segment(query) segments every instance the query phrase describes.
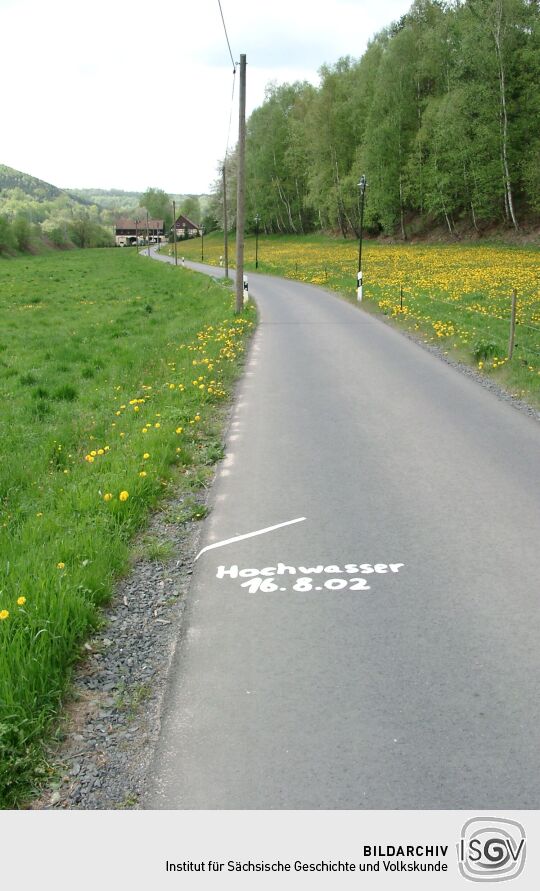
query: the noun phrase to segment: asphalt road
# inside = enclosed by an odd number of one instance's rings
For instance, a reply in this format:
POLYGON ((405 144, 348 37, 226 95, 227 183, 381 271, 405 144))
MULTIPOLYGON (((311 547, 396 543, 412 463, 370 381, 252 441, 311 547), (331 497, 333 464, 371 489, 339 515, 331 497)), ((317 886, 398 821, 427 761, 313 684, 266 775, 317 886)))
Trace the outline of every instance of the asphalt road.
POLYGON ((261 315, 237 398, 222 465, 213 492, 213 508, 203 533, 203 546, 299 518, 303 521, 204 552, 196 563, 183 634, 176 651, 147 807, 172 809, 253 808, 538 809, 540 805, 539 429, 537 423, 380 321, 316 287, 253 274, 249 281, 261 315))

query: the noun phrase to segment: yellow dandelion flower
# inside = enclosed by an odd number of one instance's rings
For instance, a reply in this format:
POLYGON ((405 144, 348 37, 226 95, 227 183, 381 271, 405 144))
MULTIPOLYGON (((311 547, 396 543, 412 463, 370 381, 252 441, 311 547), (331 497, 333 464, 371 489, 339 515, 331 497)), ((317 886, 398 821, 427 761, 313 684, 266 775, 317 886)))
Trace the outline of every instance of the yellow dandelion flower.
POLYGON ((65 563, 61 561, 57 563, 57 569, 62 570, 65 568, 65 563))
POLYGON ((9 618, 9 611, 5 609, 0 611, 0 621, 7 620, 5 619, 9 618))
POLYGON ((147 474, 146 471, 140 471, 139 474, 140 477, 146 477, 147 474))
POLYGON ((113 497, 112 493, 105 493, 103 497, 103 499, 105 502, 109 502, 113 497))
POLYGON ((126 500, 130 497, 128 491, 124 490, 120 492, 119 496, 119 500, 123 502, 128 501, 126 500))
POLYGON ((150 454, 146 452, 143 455, 143 459, 146 460, 150 457, 150 454))
POLYGON ((22 606, 24 606, 26 603, 26 597, 22 596, 17 599, 17 605, 22 606))
POLYGON ((177 433, 175 434, 181 434, 183 432, 183 428, 182 427, 178 427, 175 432, 177 433))

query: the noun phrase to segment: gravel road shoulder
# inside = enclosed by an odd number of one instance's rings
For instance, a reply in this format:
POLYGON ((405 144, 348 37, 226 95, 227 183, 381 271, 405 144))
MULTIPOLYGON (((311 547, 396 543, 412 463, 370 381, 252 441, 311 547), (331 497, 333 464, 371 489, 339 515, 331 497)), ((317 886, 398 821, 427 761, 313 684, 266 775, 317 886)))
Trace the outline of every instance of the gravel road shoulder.
MULTIPOLYGON (((31 806, 35 809, 103 809, 138 808, 143 795, 146 775, 160 728, 160 712, 170 663, 182 621, 185 601, 202 526, 197 521, 179 522, 186 500, 184 496, 167 502, 155 515, 140 541, 152 540, 172 555, 165 562, 154 559, 138 559, 127 577, 119 582, 109 607, 104 611, 102 627, 85 645, 87 655, 75 670, 70 699, 66 704, 60 732, 62 740, 48 753, 53 779, 31 806)), ((189 496, 190 504, 205 506, 207 491, 189 496)))

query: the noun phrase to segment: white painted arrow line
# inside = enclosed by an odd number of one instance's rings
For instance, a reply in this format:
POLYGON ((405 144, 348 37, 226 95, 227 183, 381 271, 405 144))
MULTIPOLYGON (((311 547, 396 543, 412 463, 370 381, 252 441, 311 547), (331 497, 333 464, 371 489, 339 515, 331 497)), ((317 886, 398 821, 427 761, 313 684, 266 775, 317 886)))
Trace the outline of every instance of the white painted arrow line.
POLYGON ((270 532, 289 525, 301 522, 306 520, 305 516, 293 520, 278 524, 235 537, 215 543, 209 545, 205 547, 200 551, 194 561, 198 560, 201 555, 207 551, 227 545, 245 539, 253 537, 270 532))

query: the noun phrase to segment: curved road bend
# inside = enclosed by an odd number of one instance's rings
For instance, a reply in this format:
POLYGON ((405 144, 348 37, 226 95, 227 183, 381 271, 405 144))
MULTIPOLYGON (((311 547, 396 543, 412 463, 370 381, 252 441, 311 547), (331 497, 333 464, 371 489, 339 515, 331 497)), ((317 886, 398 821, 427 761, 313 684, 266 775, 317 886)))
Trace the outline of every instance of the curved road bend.
MULTIPOLYGON (((147 808, 537 809, 540 805, 540 717, 539 430, 536 422, 370 315, 315 287, 252 273, 249 280, 261 314, 242 382, 202 544, 207 545, 305 516, 304 521, 204 552, 196 563, 182 638, 175 655, 147 808)), ((223 271, 189 264, 218 276, 223 271)))

